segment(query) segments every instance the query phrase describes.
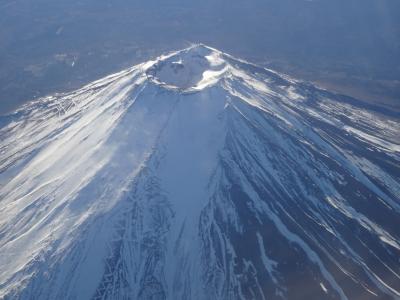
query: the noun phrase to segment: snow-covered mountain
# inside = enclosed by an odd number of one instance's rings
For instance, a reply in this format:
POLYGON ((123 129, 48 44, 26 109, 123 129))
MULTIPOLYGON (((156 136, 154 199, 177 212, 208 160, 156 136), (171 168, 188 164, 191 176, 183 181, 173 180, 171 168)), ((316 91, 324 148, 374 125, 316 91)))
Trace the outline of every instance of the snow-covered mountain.
POLYGON ((9 299, 400 299, 400 118, 394 114, 368 110, 354 100, 339 96, 234 58, 217 50, 201 45, 196 45, 101 79, 74 92, 56 95, 30 103, 12 114, 0 118, 0 298, 9 299))

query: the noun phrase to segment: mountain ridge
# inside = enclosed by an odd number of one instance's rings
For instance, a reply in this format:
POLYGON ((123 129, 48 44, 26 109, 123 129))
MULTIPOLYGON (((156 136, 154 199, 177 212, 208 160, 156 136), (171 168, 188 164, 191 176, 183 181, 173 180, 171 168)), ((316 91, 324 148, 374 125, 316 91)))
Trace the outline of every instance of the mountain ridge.
POLYGON ((400 124, 397 118, 387 118, 336 100, 338 96, 255 66, 203 45, 195 45, 106 77, 73 92, 49 97, 26 105, 4 121, 0 129, 0 255, 0 297, 23 299, 125 299, 265 299, 307 299, 311 298, 356 299, 394 298, 400 296, 399 246, 400 146, 397 142, 400 124))

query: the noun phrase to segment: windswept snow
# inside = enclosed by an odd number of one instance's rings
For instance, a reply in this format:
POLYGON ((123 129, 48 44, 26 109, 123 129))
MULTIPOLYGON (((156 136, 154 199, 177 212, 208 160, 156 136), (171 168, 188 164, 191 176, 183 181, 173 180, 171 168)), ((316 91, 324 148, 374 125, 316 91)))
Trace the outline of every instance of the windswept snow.
POLYGON ((394 299, 400 296, 400 166, 399 119, 376 113, 346 102, 338 96, 243 61, 204 45, 195 45, 106 77, 71 93, 55 95, 29 103, 14 113, 0 118, 0 298, 9 299, 362 299, 394 299))

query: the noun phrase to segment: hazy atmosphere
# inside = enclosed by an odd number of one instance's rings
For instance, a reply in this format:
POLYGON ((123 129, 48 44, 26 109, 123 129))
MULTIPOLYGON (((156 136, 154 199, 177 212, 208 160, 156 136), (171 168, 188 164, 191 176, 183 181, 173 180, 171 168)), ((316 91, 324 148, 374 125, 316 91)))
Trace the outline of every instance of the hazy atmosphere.
POLYGON ((144 1, 130 0, 3 0, 0 4, 0 112, 4 113, 28 100, 55 92, 68 91, 110 73, 157 56, 167 51, 180 49, 196 42, 201 42, 247 60, 294 76, 301 79, 313 81, 321 86, 370 102, 400 109, 400 2, 396 0, 258 0, 243 1, 233 0, 212 0, 194 1, 172 0, 167 1, 151 0, 144 1))
POLYGON ((0 0, 0 300, 399 300, 400 293, 400 0, 145 0, 0 0))

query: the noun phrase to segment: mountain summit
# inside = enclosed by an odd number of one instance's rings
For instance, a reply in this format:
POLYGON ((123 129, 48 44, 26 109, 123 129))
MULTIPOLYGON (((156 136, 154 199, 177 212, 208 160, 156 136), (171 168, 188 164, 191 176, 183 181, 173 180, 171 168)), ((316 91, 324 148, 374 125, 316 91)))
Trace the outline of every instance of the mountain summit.
POLYGON ((55 95, 27 104, 14 113, 0 118, 0 298, 9 299, 392 299, 400 297, 400 147, 399 142, 400 122, 398 117, 367 109, 355 100, 340 96, 243 61, 203 45, 196 45, 106 77, 73 92, 55 95))
POLYGON ((194 91, 204 88, 213 83, 214 83, 226 73, 228 64, 223 58, 221 53, 214 49, 201 45, 196 45, 189 48, 165 57, 161 58, 150 67, 146 72, 149 76, 150 79, 157 83, 161 83, 167 87, 174 89, 178 89, 182 91, 194 91))

